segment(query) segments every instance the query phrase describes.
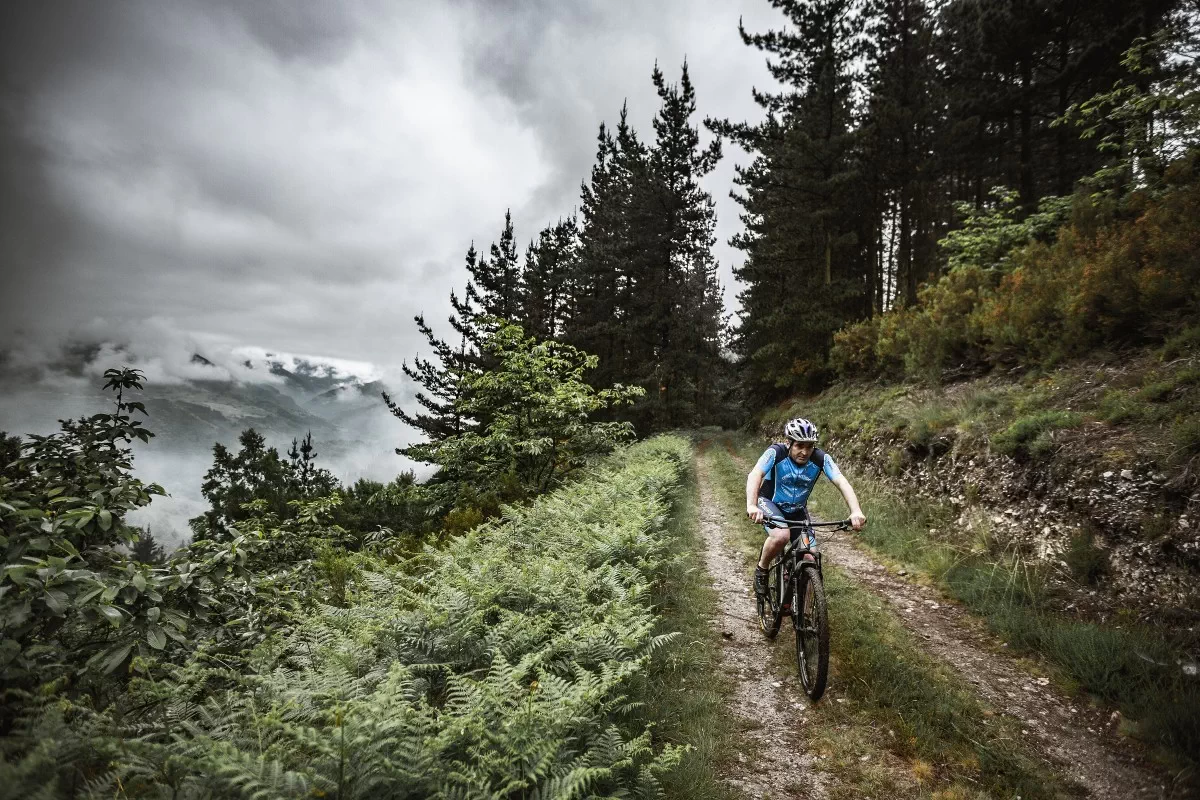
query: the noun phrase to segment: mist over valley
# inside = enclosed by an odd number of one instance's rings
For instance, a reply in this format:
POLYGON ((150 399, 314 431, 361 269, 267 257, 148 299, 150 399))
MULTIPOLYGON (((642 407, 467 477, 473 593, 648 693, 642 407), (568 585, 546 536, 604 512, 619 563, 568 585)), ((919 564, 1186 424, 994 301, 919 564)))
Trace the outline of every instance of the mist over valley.
POLYGON ((363 478, 385 482, 413 468, 421 479, 431 470, 396 454, 395 449, 416 439, 414 432, 389 412, 380 395, 385 392, 403 406, 412 403, 412 394, 401 377, 385 382, 370 364, 243 349, 192 353, 184 358, 179 348, 154 354, 132 351, 130 344, 72 344, 39 364, 21 363, 13 350, 0 354, 0 430, 13 435, 46 435, 58 429, 58 421, 111 410, 113 395, 102 390, 104 369, 126 365, 142 369, 148 375, 139 399, 146 407, 145 426, 156 435, 146 444, 135 444, 135 471, 143 481, 160 483, 169 493, 129 517, 131 522, 148 528, 165 547, 172 548, 189 539, 188 520, 208 508, 200 489, 206 472, 212 465, 214 443, 236 450, 240 433, 253 427, 283 456, 295 440, 311 432, 319 466, 329 469, 344 484, 363 478))

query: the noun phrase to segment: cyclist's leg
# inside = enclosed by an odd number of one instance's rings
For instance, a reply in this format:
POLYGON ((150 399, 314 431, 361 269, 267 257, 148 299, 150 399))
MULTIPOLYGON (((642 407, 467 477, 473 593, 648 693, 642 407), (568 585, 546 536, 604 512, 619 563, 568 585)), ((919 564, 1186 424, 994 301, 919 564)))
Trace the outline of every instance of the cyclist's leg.
MULTIPOLYGON (((758 567, 764 569, 777 556, 782 552, 790 537, 790 531, 786 529, 779 529, 764 525, 764 529, 767 535, 760 556, 758 567)), ((776 517, 784 517, 783 513, 775 503, 765 498, 759 498, 758 506, 764 513, 776 517)))

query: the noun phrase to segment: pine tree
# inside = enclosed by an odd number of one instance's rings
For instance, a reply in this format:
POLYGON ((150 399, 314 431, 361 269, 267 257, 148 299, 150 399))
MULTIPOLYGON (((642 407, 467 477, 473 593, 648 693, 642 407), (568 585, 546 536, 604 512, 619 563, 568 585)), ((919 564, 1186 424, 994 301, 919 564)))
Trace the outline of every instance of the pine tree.
POLYGON ((499 240, 491 245, 488 258, 476 259, 469 257, 467 265, 470 276, 466 291, 466 301, 473 304, 479 315, 516 321, 524 302, 525 289, 523 284, 521 267, 518 260, 511 214, 510 210, 505 212, 505 222, 499 240))
POLYGON ((936 153, 941 143, 943 125, 941 76, 934 58, 935 18, 927 0, 872 0, 867 6, 868 64, 869 97, 862 127, 864 174, 872 177, 870 214, 872 223, 867 233, 871 261, 880 265, 869 272, 872 310, 880 313, 897 299, 909 304, 915 302, 918 285, 937 268, 936 240, 949 211, 939 197, 936 153))
POLYGON ((635 224, 633 216, 635 194, 645 183, 647 152, 627 122, 627 107, 622 106, 615 138, 602 123, 598 135, 596 161, 591 170, 590 181, 581 187, 578 255, 568 278, 570 289, 563 339, 579 349, 598 355, 598 365, 589 378, 594 386, 629 381, 632 276, 638 272, 637 264, 647 256, 637 249, 634 239, 635 224))
POLYGON ((826 372, 826 357, 834 332, 849 322, 870 315, 874 267, 869 237, 862 237, 863 209, 869 206, 857 156, 858 135, 853 126, 850 65, 859 55, 860 18, 853 16, 851 0, 781 1, 774 4, 787 15, 792 27, 755 35, 740 29, 745 43, 769 53, 768 68, 786 88, 777 95, 754 91, 755 100, 768 114, 760 125, 709 120, 710 127, 757 155, 752 165, 738 169, 735 181, 746 193, 735 197, 742 206, 745 231, 730 242, 747 253, 743 266, 735 272, 745 287, 740 296, 743 313, 736 340, 746 386, 762 399, 783 388, 793 390, 821 380, 826 372))
POLYGON ((632 315, 642 334, 642 381, 657 382, 658 398, 650 397, 655 427, 694 424, 712 414, 714 399, 709 378, 719 370, 722 323, 722 298, 713 255, 715 213, 712 199, 698 181, 713 170, 722 155, 719 137, 702 148, 698 128, 691 122, 696 110, 696 96, 685 61, 679 83, 669 85, 656 65, 651 76, 662 105, 653 121, 656 137, 649 161, 651 182, 647 198, 651 204, 642 235, 652 234, 644 250, 655 257, 640 276, 642 285, 632 297, 632 315))
POLYGON ((460 402, 463 398, 464 378, 478 371, 477 352, 470 347, 468 340, 468 328, 459 317, 451 317, 450 322, 460 331, 461 339, 457 349, 435 335, 421 313, 414 317, 418 329, 434 354, 432 360, 415 355, 411 364, 407 361, 402 362, 403 373, 419 388, 414 397, 421 409, 409 413, 386 393, 382 393, 383 400, 393 415, 425 436, 432 443, 467 430, 468 423, 460 414, 460 402))
POLYGON ((161 565, 166 561, 167 553, 160 543, 155 538, 149 525, 144 530, 131 526, 137 532, 138 537, 131 547, 131 555, 137 561, 144 564, 161 565))
POLYGON ((531 242, 526 252, 521 279, 524 288, 522 309, 518 317, 527 333, 539 339, 557 338, 564 334, 567 318, 571 275, 575 271, 579 248, 579 234, 576 218, 572 216, 542 230, 535 242, 531 242))
POLYGON ((308 498, 328 495, 338 487, 338 482, 330 471, 316 465, 317 453, 313 444, 311 431, 309 431, 301 442, 294 438, 288 455, 291 472, 290 481, 294 492, 300 497, 308 498))

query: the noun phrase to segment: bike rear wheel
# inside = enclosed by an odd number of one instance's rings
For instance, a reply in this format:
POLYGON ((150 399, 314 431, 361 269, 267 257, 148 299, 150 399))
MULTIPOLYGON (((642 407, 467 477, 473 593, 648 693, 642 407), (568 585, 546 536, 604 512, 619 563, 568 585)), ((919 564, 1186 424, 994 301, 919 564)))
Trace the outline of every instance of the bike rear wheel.
POLYGON ((777 634, 780 628, 784 609, 781 599, 780 585, 782 570, 782 564, 778 561, 768 569, 768 590, 766 596, 758 596, 757 604, 760 628, 767 637, 773 639, 777 634))
POLYGON ((801 682, 805 691, 814 702, 820 699, 826 688, 828 678, 829 636, 826 599, 822 581, 816 566, 802 568, 794 579, 794 585, 791 600, 791 609, 796 640, 797 663, 801 682))

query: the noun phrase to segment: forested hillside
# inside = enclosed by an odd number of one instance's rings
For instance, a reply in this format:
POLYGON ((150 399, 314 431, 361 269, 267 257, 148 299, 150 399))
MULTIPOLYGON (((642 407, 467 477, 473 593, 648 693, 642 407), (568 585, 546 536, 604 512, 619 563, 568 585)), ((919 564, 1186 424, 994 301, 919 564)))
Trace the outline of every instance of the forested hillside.
MULTIPOLYGON (((112 402, 45 435, 0 436, 0 697, 0 797, 731 797, 735 796, 1118 797, 1127 780, 1146 796, 1184 797, 1199 784, 1200 518, 1200 6, 1176 0, 1023 3, 1010 0, 774 0, 779 28, 740 31, 743 44, 766 55, 774 85, 746 88, 763 114, 755 121, 709 118, 685 61, 676 79, 655 65, 649 76, 659 103, 649 131, 634 130, 627 106, 600 127, 577 207, 531 235, 506 214, 492 243, 464 242, 466 285, 449 290, 450 319, 414 318, 425 349, 403 355, 404 391, 378 401, 418 436, 395 451, 430 470, 342 482, 324 466, 321 438, 297 429, 288 451, 247 427, 235 448, 215 443, 188 541, 169 554, 128 517, 167 491, 136 476, 132 445, 155 446, 139 368, 115 365, 103 375, 112 402), (759 636, 748 579, 762 536, 744 523, 742 488, 755 457, 791 416, 810 417, 859 490, 870 526, 826 553, 834 645, 832 694, 819 706, 794 687, 795 655, 759 636), (746 155, 729 190, 741 208, 738 310, 722 307, 710 178, 731 145, 746 155), (1094 776, 1069 761, 1105 760, 1094 776)), ((358 410, 383 384, 353 384, 358 410)), ((817 496, 822 516, 842 516, 840 500, 817 496)))

